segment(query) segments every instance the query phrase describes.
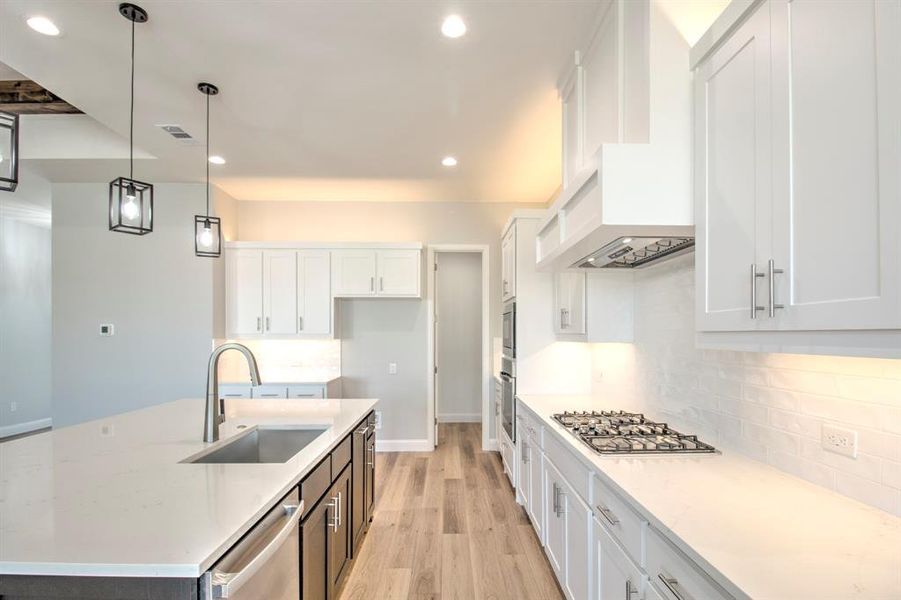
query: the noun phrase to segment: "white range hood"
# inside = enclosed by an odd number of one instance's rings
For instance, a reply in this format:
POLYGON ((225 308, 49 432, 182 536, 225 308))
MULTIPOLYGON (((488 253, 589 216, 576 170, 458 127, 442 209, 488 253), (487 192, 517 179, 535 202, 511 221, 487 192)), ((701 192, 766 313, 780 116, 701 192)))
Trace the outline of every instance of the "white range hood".
POLYGON ((641 268, 691 250, 694 244, 693 209, 691 190, 691 78, 689 67, 689 46, 656 1, 614 0, 601 18, 596 35, 585 44, 584 51, 576 54, 574 67, 560 87, 563 109, 564 185, 540 225, 537 243, 537 265, 542 270, 617 268, 641 268), (610 121, 610 92, 598 82, 606 77, 616 89, 617 114, 611 115, 618 128, 604 130, 596 123, 610 121))

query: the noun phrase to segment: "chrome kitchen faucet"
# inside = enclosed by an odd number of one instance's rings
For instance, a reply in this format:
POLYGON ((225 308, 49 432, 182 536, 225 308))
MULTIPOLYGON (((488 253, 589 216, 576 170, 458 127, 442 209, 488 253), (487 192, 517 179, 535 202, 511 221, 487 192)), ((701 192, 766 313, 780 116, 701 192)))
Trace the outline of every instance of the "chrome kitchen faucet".
POLYGON ((207 382, 207 388, 203 442, 214 442, 219 440, 219 426, 225 420, 224 413, 220 413, 220 406, 218 390, 218 364, 220 356, 228 350, 236 350, 241 352, 247 360, 252 385, 259 386, 261 382, 256 359, 250 349, 239 343, 227 343, 219 346, 213 351, 209 360, 207 382))

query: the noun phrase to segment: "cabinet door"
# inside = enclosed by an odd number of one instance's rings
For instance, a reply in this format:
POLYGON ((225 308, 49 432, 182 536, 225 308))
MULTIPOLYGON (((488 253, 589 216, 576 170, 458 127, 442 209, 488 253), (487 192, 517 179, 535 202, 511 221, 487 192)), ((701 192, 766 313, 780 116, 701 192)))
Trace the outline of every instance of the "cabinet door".
POLYGON ((227 264, 227 305, 228 331, 230 335, 263 334, 263 267, 262 250, 228 250, 226 254, 227 264))
POLYGON ((530 517, 537 536, 541 544, 545 545, 545 507, 546 497, 544 493, 543 464, 543 457, 538 447, 533 445, 530 449, 530 454, 528 467, 529 475, 529 503, 527 507, 528 516, 530 517))
POLYGON ((625 600, 639 600, 642 586, 641 573, 600 522, 593 520, 593 546, 595 579, 592 597, 596 600, 607 600, 613 598, 621 598, 625 600))
POLYGON ((378 295, 391 296, 403 296, 418 297, 420 293, 421 267, 421 258, 419 250, 385 250, 377 252, 377 291, 378 295))
POLYGON ((352 553, 355 555, 367 523, 366 488, 366 475, 368 454, 367 445, 367 437, 368 429, 364 421, 353 434, 352 443, 352 483, 351 506, 352 540, 352 553))
POLYGON ((590 569, 592 522, 591 512, 571 488, 567 484, 560 500, 563 508, 566 531, 566 551, 565 555, 566 575, 564 588, 571 599, 589 598, 591 580, 590 569))
POLYGON ((376 435, 371 431, 367 439, 366 447, 367 451, 366 456, 365 487, 365 498, 366 518, 367 522, 371 522, 373 514, 376 495, 375 445, 376 435))
POLYGON ((502 298, 505 302, 515 297, 516 293, 516 230, 515 225, 508 230, 502 241, 501 247, 502 261, 502 298))
POLYGON ((586 334, 586 274, 582 272, 574 272, 568 271, 557 273, 555 280, 555 303, 554 322, 555 332, 559 334, 586 334))
MULTIPOLYGON (((774 138, 774 230, 772 259, 782 274, 774 274, 773 303, 785 306, 760 324, 767 329, 791 330, 888 329, 901 327, 901 178, 898 173, 901 162, 901 2, 877 0, 791 1, 773 2, 774 138)), ((770 297, 761 302, 770 310, 770 297)))
POLYGON ((566 540, 565 506, 562 498, 563 492, 563 478, 551 462, 544 460, 545 494, 547 501, 545 525, 546 554, 560 584, 564 587, 566 568, 565 562, 566 540))
POLYGON ((376 292, 376 252, 371 250, 337 250, 332 252, 332 273, 333 295, 337 297, 342 296, 373 296, 376 292))
POLYGON ((321 335, 331 333, 332 325, 332 310, 330 256, 328 251, 303 251, 297 253, 297 325, 299 334, 321 335))
POLYGON ((517 418, 517 431, 516 435, 519 448, 519 453, 518 460, 520 461, 519 470, 520 475, 517 479, 517 491, 522 504, 527 511, 530 500, 529 494, 530 490, 529 478, 531 473, 529 466, 531 447, 531 443, 521 420, 517 418))
MULTIPOLYGON (((696 277, 697 328, 702 331, 755 329, 759 320, 752 317, 752 308, 763 304, 763 279, 751 274, 762 273, 767 262, 757 248, 769 248, 771 199, 770 54, 770 1, 763 3, 694 73, 695 151, 696 277)), ((754 313, 755 317, 764 315, 761 310, 754 313)))
POLYGON ((328 572, 329 594, 330 600, 336 598, 336 591, 349 563, 351 552, 351 540, 350 507, 352 490, 351 485, 351 470, 348 466, 335 481, 327 495, 331 500, 332 525, 329 532, 328 547, 328 572))
POLYGON ((329 589, 328 568, 328 539, 332 535, 330 526, 331 514, 331 499, 327 494, 308 515, 301 525, 301 536, 302 540, 301 553, 301 576, 302 600, 328 600, 329 589))
POLYGON ((582 108, 581 104, 582 82, 582 71, 580 66, 576 65, 567 83, 561 91, 562 114, 563 150, 562 162, 563 168, 563 187, 566 188, 574 179, 582 167, 582 108))
POLYGON ((264 334, 297 334, 297 283, 296 250, 266 250, 263 254, 263 290, 264 312, 264 334))

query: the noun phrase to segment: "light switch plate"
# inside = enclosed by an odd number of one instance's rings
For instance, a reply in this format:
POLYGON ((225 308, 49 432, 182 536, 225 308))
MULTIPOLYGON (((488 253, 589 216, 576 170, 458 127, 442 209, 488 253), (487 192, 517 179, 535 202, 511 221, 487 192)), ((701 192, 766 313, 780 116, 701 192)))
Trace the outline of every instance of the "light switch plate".
POLYGON ((847 429, 832 425, 824 424, 822 428, 821 439, 822 447, 826 450, 854 458, 857 458, 858 446, 858 432, 853 430, 847 429))
POLYGON ((99 335, 105 337, 109 336, 113 336, 115 332, 114 324, 100 324, 99 331, 99 335))
POLYGON ((388 370, 389 374, 397 374, 397 363, 395 362, 390 362, 388 366, 388 370))
POLYGON ((376 430, 381 429, 382 423, 381 415, 381 411, 375 411, 375 426, 376 430))

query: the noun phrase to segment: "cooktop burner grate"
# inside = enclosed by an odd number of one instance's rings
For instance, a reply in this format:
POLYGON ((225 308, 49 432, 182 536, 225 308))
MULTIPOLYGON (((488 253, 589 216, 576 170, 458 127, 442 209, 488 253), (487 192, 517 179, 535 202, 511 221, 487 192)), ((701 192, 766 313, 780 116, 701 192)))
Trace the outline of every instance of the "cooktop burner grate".
POLYGON ((553 415, 554 419, 599 454, 646 454, 685 453, 711 453, 716 451, 714 447, 701 441, 694 435, 686 435, 672 429, 665 423, 660 423, 647 420, 642 414, 619 411, 592 411, 590 412, 566 412, 553 415))

